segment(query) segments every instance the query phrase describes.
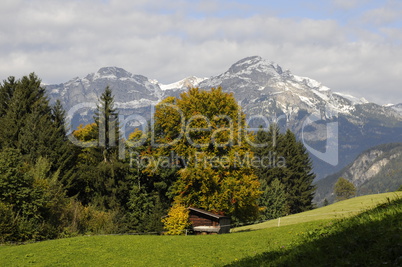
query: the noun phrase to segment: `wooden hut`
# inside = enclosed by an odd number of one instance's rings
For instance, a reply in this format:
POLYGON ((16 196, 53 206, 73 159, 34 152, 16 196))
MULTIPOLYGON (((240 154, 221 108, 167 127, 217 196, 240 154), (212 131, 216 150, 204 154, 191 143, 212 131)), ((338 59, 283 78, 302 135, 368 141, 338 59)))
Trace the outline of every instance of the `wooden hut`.
POLYGON ((189 207, 189 219, 192 224, 193 230, 196 234, 211 234, 215 233, 217 234, 226 233, 230 233, 230 219, 229 217, 210 212, 197 208, 189 207))

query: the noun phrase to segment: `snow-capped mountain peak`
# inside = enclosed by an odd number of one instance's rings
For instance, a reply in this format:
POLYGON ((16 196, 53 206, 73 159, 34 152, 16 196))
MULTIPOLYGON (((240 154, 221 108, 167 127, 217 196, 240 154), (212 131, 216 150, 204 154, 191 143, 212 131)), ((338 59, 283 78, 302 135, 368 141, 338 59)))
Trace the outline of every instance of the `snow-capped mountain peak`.
POLYGON ((270 114, 270 116, 275 116, 282 112, 289 118, 296 115, 301 110, 305 110, 310 113, 314 113, 322 117, 331 116, 327 114, 322 114, 326 107, 331 112, 349 113, 354 110, 354 105, 364 101, 352 101, 340 94, 334 95, 330 89, 314 79, 299 76, 292 74, 289 70, 283 71, 282 67, 275 63, 264 59, 258 56, 244 58, 232 65, 227 71, 220 75, 211 78, 200 83, 200 87, 206 89, 221 86, 223 90, 233 92, 236 97, 242 104, 245 110, 252 109, 254 114, 270 114))
POLYGON ((102 67, 104 68, 100 68, 92 77, 92 79, 115 79, 128 78, 132 78, 133 74, 121 68, 115 67, 102 67))
POLYGON ((169 84, 159 84, 159 86, 161 89, 162 90, 169 90, 182 89, 186 89, 190 87, 196 87, 203 81, 207 79, 208 78, 201 78, 194 76, 190 76, 192 77, 188 77, 176 82, 169 84))
MULTIPOLYGON (((212 77, 200 83, 199 87, 203 89, 209 89, 213 87, 222 87, 224 91, 232 92, 241 105, 246 114, 251 115, 262 115, 271 118, 277 118, 278 116, 285 115, 288 121, 296 123, 300 122, 299 114, 306 112, 324 120, 329 119, 334 119, 339 114, 349 117, 354 124, 359 125, 366 123, 366 119, 363 118, 369 113, 375 113, 379 116, 383 116, 383 122, 391 121, 396 118, 401 119, 401 115, 396 108, 387 108, 371 103, 363 98, 360 99, 346 94, 338 93, 333 93, 331 89, 324 85, 320 82, 310 78, 298 76, 293 74, 288 70, 284 71, 282 67, 275 63, 256 56, 243 59, 235 63, 225 72, 217 76, 212 77)), ((299 126, 295 126, 295 132, 299 126)))
POLYGON ((228 73, 240 75, 239 74, 245 73, 249 74, 253 72, 271 72, 273 75, 282 73, 282 70, 280 66, 274 62, 270 61, 264 59, 259 56, 255 56, 251 57, 248 57, 241 60, 234 64, 229 68, 228 73))

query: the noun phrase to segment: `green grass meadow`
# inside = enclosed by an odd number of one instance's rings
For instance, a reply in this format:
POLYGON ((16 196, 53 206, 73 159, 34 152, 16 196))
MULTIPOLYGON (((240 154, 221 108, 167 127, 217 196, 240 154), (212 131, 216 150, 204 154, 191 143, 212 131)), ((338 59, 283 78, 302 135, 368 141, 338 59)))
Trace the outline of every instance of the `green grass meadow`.
MULTIPOLYGON (((389 201, 402 194, 389 193, 355 198, 311 211, 282 218, 280 227, 277 226, 277 219, 256 225, 234 229, 235 233, 220 235, 194 236, 113 235, 97 236, 86 236, 46 241, 22 245, 0 245, 0 266, 226 266, 324 266, 328 264, 353 265, 354 257, 361 263, 367 264, 368 260, 378 263, 375 259, 379 259, 381 265, 388 265, 398 264, 399 255, 402 251, 402 200, 389 201), (379 204, 386 203, 370 211, 362 212, 379 204), (385 258, 380 257, 375 253, 381 253, 385 258), (347 219, 336 220, 347 216, 347 219), (288 222, 283 218, 291 218, 288 222), (352 247, 356 250, 351 254, 352 247)), ((402 265, 402 253, 399 258, 402 265)))
POLYGON ((277 219, 267 221, 262 223, 245 226, 232 229, 232 232, 263 229, 280 225, 281 226, 321 220, 340 219, 356 215, 366 210, 373 208, 379 204, 382 203, 388 199, 395 199, 402 196, 402 192, 392 192, 390 193, 386 193, 362 196, 342 201, 323 207, 305 212, 291 215, 277 219))
POLYGON ((33 265, 48 266, 169 266, 219 266, 240 260, 246 257, 252 257, 264 252, 288 247, 301 240, 303 234, 309 229, 322 226, 320 222, 315 222, 274 228, 270 228, 258 231, 221 235, 197 236, 143 236, 127 235, 105 236, 87 236, 40 242, 21 246, 6 246, 0 247, 0 266, 29 266, 33 265))

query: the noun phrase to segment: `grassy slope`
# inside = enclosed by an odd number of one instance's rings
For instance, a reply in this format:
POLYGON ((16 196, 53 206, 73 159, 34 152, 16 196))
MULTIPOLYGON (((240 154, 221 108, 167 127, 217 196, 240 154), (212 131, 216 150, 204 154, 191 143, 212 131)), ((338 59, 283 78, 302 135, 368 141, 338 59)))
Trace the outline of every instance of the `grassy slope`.
MULTIPOLYGON (((355 215, 361 212, 374 207, 379 204, 385 202, 387 198, 394 199, 399 196, 402 196, 402 192, 393 192, 391 193, 387 193, 371 195, 362 196, 339 202, 323 207, 309 211, 280 218, 280 226, 289 225, 318 220, 336 219, 348 217, 355 215)), ((271 220, 261 223, 232 229, 232 232, 263 229, 271 227, 278 226, 278 219, 271 220)))
POLYGON ((395 194, 372 195, 371 198, 358 198, 338 203, 339 207, 333 205, 315 210, 315 214, 304 213, 311 216, 304 216, 303 222, 308 218, 313 220, 309 222, 298 223, 279 227, 271 227, 267 224, 266 229, 223 235, 201 236, 105 236, 89 236, 47 241, 20 246, 0 246, 0 266, 29 266, 33 265, 46 266, 98 266, 102 265, 125 266, 205 266, 222 265, 239 262, 254 265, 266 260, 266 253, 270 254, 268 263, 272 260, 272 255, 282 257, 285 252, 301 246, 306 237, 306 233, 325 228, 332 216, 323 215, 324 220, 319 220, 319 211, 326 213, 332 210, 340 211, 364 209, 382 200, 386 201, 387 197, 393 198, 395 194))
POLYGON ((323 227, 310 230, 299 244, 280 251, 268 251, 253 257, 249 257, 233 263, 228 266, 329 266, 402 266, 402 198, 384 203, 373 209, 362 213, 356 216, 340 220, 334 221, 333 224, 323 227))
POLYGON ((199 236, 89 236, 47 241, 20 246, 0 246, 0 266, 30 266, 34 265, 45 266, 212 266, 228 264, 249 257, 253 257, 266 251, 272 251, 286 248, 300 241, 303 233, 312 228, 321 227, 321 222, 308 223, 267 229, 258 231, 221 235, 199 236))

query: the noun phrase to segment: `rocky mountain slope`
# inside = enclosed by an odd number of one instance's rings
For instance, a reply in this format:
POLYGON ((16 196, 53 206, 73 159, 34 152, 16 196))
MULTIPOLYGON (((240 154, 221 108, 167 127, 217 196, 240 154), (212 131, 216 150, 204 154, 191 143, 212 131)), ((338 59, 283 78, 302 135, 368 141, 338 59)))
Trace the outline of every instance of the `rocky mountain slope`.
MULTIPOLYGON (((352 96, 334 92, 327 87, 312 79, 295 75, 288 70, 284 70, 277 64, 257 56, 243 59, 235 63, 225 72, 207 79, 194 77, 190 77, 168 85, 164 85, 140 75, 134 75, 120 68, 112 67, 102 68, 95 73, 90 74, 83 78, 75 78, 63 84, 46 86, 51 100, 60 99, 67 111, 81 103, 97 103, 98 97, 108 84, 115 95, 116 105, 119 109, 120 114, 125 115, 137 114, 149 120, 151 116, 152 106, 167 96, 177 96, 189 87, 199 87, 203 89, 221 86, 225 92, 232 92, 243 108, 248 117, 250 125, 256 127, 274 121, 278 121, 282 128, 291 128, 305 144, 312 156, 317 177, 321 178, 338 170, 350 163, 359 153, 375 145, 392 142, 402 142, 402 115, 399 111, 397 106, 383 106, 368 102, 364 99, 359 99, 352 96)), ((73 118, 73 129, 80 123, 88 123, 91 119, 91 112, 89 108, 81 108, 80 112, 76 112, 73 118)))
POLYGON ((154 81, 150 81, 147 77, 140 75, 134 75, 121 68, 113 67, 105 67, 100 69, 95 73, 89 74, 83 78, 76 77, 67 82, 56 85, 47 85, 46 87, 49 93, 50 99, 60 99, 67 110, 77 104, 85 102, 92 102, 97 103, 99 97, 107 85, 112 88, 116 104, 118 108, 147 106, 151 104, 156 103, 162 98, 163 92, 159 86, 154 81))
POLYGON ((380 145, 366 151, 361 154, 350 164, 340 171, 321 180, 316 183, 317 189, 315 197, 315 202, 320 203, 325 199, 331 202, 335 201, 335 196, 333 193, 333 188, 337 180, 342 177, 352 182, 357 187, 357 195, 363 195, 396 191, 402 184, 402 143, 392 143, 390 144, 380 145))

